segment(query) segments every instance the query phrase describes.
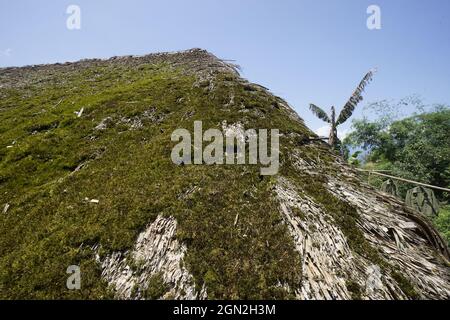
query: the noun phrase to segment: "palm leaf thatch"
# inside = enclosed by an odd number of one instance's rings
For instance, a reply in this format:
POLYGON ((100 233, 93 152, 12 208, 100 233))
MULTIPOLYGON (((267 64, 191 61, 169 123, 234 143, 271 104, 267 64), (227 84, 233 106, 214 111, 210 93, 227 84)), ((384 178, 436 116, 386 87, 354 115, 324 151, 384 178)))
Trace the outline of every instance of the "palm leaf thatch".
POLYGON ((363 100, 362 94, 364 91, 368 83, 372 80, 373 76, 377 69, 373 69, 368 72, 361 81, 350 98, 345 105, 338 118, 335 125, 339 125, 345 122, 352 114, 357 104, 363 100))
POLYGON ((313 104, 310 104, 309 108, 317 117, 324 121, 328 123, 331 123, 331 121, 328 116, 326 112, 319 107, 313 104))

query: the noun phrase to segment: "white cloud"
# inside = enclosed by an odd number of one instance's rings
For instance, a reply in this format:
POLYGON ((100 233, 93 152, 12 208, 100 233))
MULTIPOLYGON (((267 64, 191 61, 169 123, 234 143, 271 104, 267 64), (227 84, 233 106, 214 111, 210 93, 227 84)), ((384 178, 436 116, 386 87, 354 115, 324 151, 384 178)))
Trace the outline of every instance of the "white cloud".
POLYGON ((350 130, 348 129, 339 129, 339 128, 338 126, 338 130, 337 134, 339 139, 341 140, 345 139, 345 138, 350 132, 350 130))
MULTIPOLYGON (((314 130, 314 131, 318 136, 323 137, 328 137, 329 135, 330 130, 330 126, 326 125, 314 130)), ((350 133, 350 130, 348 129, 340 129, 338 126, 337 134, 339 139, 342 140, 350 133)))
POLYGON ((330 129, 330 126, 326 126, 328 125, 324 126, 323 126, 313 131, 319 136, 322 137, 328 137, 330 129))
POLYGON ((8 49, 0 50, 0 55, 3 56, 7 57, 11 56, 12 53, 12 49, 10 48, 6 48, 8 49))

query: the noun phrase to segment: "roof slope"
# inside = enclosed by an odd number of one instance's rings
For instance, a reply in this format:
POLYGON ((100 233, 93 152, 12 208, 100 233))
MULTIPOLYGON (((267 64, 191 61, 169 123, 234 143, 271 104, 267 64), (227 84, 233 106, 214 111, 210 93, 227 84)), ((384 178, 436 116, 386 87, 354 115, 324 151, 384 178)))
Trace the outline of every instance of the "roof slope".
POLYGON ((397 201, 370 188, 323 143, 306 139, 314 135, 284 100, 271 94, 267 89, 242 79, 234 66, 203 50, 195 49, 183 52, 87 60, 71 63, 0 69, 0 205, 4 212, 0 217, 0 298, 144 298, 317 299, 373 299, 450 298, 448 250, 438 234, 426 220, 397 201), (203 120, 203 127, 235 131, 276 128, 280 130, 280 172, 274 176, 260 176, 259 165, 175 165, 171 160, 171 133, 178 128, 193 129, 194 120, 203 120), (81 271, 81 290, 66 290, 67 268, 77 264, 81 271))

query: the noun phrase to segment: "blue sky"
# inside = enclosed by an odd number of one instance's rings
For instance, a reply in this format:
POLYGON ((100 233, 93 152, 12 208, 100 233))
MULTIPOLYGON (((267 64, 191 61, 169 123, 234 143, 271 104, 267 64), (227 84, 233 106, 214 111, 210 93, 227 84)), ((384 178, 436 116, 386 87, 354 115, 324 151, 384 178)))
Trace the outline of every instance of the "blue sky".
MULTIPOLYGON (((307 110, 310 101, 328 110, 332 104, 340 110, 364 74, 373 67, 377 67, 379 71, 367 89, 364 102, 354 116, 360 116, 365 103, 383 99, 397 99, 416 93, 429 103, 450 103, 450 1, 446 0, 341 0, 226 0, 154 1, 70 0, 12 1, 0 0, 0 67, 71 61, 86 58, 180 50, 196 47, 205 48, 221 58, 235 60, 243 68, 243 76, 254 82, 264 85, 288 101, 312 129, 318 129, 324 125, 307 110), (81 30, 66 29, 66 9, 71 3, 81 7, 81 30), (366 27, 367 7, 373 3, 381 8, 381 30, 370 30, 366 27)), ((349 123, 342 126, 342 131, 348 130, 349 123)))

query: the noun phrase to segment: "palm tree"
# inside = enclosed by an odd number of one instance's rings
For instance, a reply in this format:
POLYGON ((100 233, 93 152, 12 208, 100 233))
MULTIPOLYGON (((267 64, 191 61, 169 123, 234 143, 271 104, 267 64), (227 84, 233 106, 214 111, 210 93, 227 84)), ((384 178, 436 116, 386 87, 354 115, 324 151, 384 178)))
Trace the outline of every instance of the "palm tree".
POLYGON ((325 111, 319 107, 313 104, 310 104, 310 109, 317 117, 326 122, 330 124, 331 127, 328 141, 329 145, 335 148, 338 141, 337 134, 337 126, 343 123, 349 118, 350 118, 357 104, 363 100, 362 94, 366 86, 372 79, 376 69, 372 69, 366 74, 359 84, 350 98, 347 102, 336 120, 335 115, 335 109, 333 105, 331 108, 330 118, 325 111))

